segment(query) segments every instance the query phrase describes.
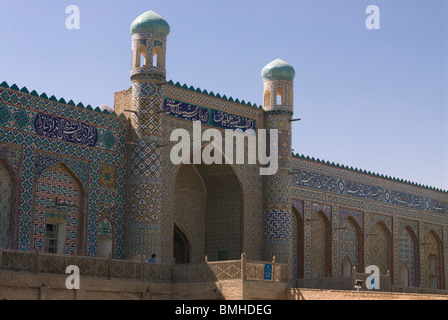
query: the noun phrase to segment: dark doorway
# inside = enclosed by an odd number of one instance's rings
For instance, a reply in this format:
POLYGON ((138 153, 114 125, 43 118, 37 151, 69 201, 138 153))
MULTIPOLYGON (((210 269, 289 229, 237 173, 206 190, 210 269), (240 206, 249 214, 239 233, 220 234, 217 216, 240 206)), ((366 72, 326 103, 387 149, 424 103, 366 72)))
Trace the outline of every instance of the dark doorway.
POLYGON ((174 237, 173 256, 175 259, 175 263, 178 264, 185 263, 189 263, 190 261, 190 242, 186 234, 175 224, 174 225, 174 237))

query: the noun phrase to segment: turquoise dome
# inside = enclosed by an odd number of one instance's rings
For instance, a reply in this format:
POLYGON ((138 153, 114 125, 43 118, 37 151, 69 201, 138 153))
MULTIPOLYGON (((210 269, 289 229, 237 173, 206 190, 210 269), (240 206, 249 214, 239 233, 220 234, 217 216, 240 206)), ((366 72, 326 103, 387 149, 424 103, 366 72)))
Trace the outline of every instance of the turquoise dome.
POLYGON ((293 80, 295 75, 295 71, 293 67, 284 61, 280 59, 276 59, 265 66, 262 70, 261 75, 264 80, 293 80))
POLYGON ((136 18, 131 24, 130 29, 131 35, 135 33, 153 33, 160 34, 166 36, 170 33, 170 26, 161 16, 156 13, 152 11, 147 11, 136 18))

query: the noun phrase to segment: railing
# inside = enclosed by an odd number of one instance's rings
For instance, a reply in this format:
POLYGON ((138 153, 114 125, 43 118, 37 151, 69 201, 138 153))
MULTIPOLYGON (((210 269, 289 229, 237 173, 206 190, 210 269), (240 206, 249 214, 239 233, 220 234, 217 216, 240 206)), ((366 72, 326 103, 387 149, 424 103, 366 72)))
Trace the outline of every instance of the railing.
POLYGON ((236 280, 241 279, 241 260, 231 260, 229 261, 210 262, 194 264, 177 264, 173 265, 173 282, 189 282, 208 281, 231 280, 236 280))
POLYGON ((121 260, 72 255, 60 255, 37 252, 18 251, 2 249, 0 253, 0 270, 33 273, 65 274, 67 266, 76 265, 79 269, 81 275, 109 279, 113 278, 120 279, 129 279, 143 281, 174 282, 190 282, 211 281, 232 280, 255 281, 290 282, 288 265, 274 262, 246 260, 244 253, 241 260, 217 261, 210 262, 206 260, 202 263, 194 264, 179 264, 171 265, 150 263, 143 261, 137 261, 121 260), (272 269, 270 278, 265 278, 265 267, 268 263, 272 269))
POLYGON ((209 281, 234 280, 253 281, 290 282, 288 265, 279 263, 260 261, 246 260, 244 252, 240 260, 234 260, 210 262, 206 260, 205 263, 191 264, 181 264, 173 265, 173 282, 186 282, 209 281), (265 268, 266 264, 271 265, 272 271, 270 279, 265 279, 265 268))
POLYGON ((60 274, 64 274, 68 265, 75 265, 80 269, 80 275, 110 279, 113 278, 130 279, 144 281, 150 281, 171 282, 172 276, 172 270, 170 265, 156 264, 152 263, 100 258, 72 255, 74 256, 50 254, 36 251, 32 252, 8 250, 0 250, 0 270, 20 272, 27 272, 36 274, 41 273, 60 274))

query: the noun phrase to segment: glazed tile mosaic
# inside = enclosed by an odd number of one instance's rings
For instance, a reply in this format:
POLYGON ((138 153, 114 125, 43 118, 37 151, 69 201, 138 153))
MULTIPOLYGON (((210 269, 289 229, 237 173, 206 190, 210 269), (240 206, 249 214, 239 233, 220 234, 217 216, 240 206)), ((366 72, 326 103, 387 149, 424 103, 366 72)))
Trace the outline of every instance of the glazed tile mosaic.
MULTIPOLYGON (((448 278, 448 192, 393 178, 291 153, 293 101, 295 71, 292 66, 277 58, 262 70, 263 85, 259 87, 263 106, 227 95, 166 80, 167 69, 166 52, 170 29, 167 22, 159 19, 155 28, 152 13, 132 23, 132 57, 129 89, 116 92, 113 112, 34 91, 4 82, 0 84, 0 248, 28 251, 36 249, 47 252, 107 257, 106 249, 111 248, 112 257, 118 259, 142 259, 156 253, 158 263, 173 264, 177 256, 190 262, 240 259, 242 252, 251 260, 277 261, 289 264, 291 278, 315 278, 341 276, 348 265, 361 272, 370 264, 378 265, 381 274, 389 273, 394 284, 446 289, 448 278), (259 175, 261 164, 173 164, 170 159, 171 131, 182 128, 192 134, 194 121, 200 120, 202 133, 211 127, 224 134, 224 129, 278 129, 278 171, 274 176, 259 175), (184 241, 179 246, 179 233, 184 241)), ((205 141, 201 148, 211 147, 205 141)))

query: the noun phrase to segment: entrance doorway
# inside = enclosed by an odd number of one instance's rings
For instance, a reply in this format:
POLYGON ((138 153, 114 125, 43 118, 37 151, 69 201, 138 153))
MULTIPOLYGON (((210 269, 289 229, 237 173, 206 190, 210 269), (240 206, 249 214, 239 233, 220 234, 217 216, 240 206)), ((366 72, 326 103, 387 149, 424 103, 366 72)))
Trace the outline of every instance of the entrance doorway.
POLYGON ((174 236, 173 251, 173 255, 176 264, 189 263, 190 261, 190 242, 187 235, 175 224, 174 225, 174 236))

